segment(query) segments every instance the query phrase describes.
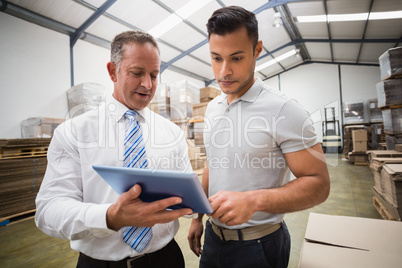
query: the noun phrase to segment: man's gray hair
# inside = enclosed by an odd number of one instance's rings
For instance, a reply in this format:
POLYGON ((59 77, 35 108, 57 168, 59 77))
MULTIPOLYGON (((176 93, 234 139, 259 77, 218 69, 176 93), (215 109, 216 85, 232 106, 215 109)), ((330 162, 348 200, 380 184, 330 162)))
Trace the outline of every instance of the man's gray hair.
POLYGON ((134 43, 142 45, 147 43, 151 43, 158 51, 160 54, 159 48, 155 39, 149 34, 145 32, 139 31, 127 31, 117 35, 114 39, 111 45, 111 60, 116 66, 117 71, 119 70, 121 61, 124 59, 124 46, 127 44, 134 43))

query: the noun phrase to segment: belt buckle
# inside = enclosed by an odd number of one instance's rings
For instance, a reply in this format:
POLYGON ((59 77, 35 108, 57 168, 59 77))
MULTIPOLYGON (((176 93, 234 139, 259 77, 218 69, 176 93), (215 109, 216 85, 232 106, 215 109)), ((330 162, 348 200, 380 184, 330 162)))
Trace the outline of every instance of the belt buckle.
POLYGON ((131 262, 135 260, 139 259, 145 256, 146 255, 142 255, 140 256, 136 256, 132 258, 127 259, 126 264, 127 264, 127 268, 132 268, 131 262))

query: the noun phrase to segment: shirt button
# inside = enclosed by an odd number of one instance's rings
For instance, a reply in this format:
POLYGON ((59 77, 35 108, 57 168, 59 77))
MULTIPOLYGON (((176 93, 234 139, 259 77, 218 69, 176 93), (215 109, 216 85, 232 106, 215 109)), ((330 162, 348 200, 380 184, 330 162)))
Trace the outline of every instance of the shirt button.
POLYGON ((228 108, 225 110, 228 112, 231 110, 228 108))

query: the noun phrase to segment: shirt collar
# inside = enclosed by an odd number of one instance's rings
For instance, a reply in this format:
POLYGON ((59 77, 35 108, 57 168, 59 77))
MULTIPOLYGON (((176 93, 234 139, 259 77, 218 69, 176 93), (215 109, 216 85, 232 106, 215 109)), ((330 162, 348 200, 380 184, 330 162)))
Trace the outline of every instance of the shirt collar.
MULTIPOLYGON (((253 102, 256 100, 264 86, 264 84, 262 80, 258 77, 254 83, 246 93, 236 100, 233 102, 244 101, 249 102, 253 102)), ((217 102, 227 104, 227 95, 225 94, 226 95, 222 95, 221 99, 217 102)))
MULTIPOLYGON (((107 102, 106 108, 110 114, 116 116, 117 120, 117 121, 124 120, 124 115, 129 108, 125 106, 125 105, 118 101, 111 95, 107 98, 107 102)), ((144 120, 147 122, 149 122, 151 116, 151 112, 148 107, 143 108, 145 109, 140 110, 136 110, 139 114, 141 119, 138 120, 144 120)))

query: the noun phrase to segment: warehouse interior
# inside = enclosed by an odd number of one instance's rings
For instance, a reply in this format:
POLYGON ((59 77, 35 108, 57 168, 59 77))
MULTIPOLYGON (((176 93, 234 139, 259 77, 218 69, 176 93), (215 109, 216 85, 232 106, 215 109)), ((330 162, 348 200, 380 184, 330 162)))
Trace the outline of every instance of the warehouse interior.
MULTIPOLYGON (((401 223, 402 201, 400 183, 402 151, 402 107, 402 2, 398 0, 255 0, 251 1, 229 0, 145 0, 141 1, 119 0, 0 0, 0 67, 0 115, 0 156, 2 205, 0 234, 3 251, 0 255, 0 267, 75 267, 78 254, 70 249, 68 241, 48 237, 36 228, 33 220, 35 194, 38 189, 46 167, 46 151, 54 128, 62 122, 95 107, 105 95, 110 95, 113 88, 105 65, 110 61, 110 45, 115 35, 128 30, 140 30, 148 32, 156 38, 160 49, 161 65, 157 94, 149 107, 179 125, 187 134, 193 168, 200 177, 206 158, 199 137, 202 126, 202 116, 208 101, 221 93, 212 73, 206 24, 213 11, 224 6, 238 5, 254 12, 259 23, 259 38, 263 43, 263 51, 257 61, 255 75, 270 87, 298 101, 311 115, 318 138, 323 146, 331 179, 331 192, 327 202, 308 210, 287 214, 285 218, 292 237, 292 249, 289 267, 310 267, 301 265, 301 256, 306 254, 306 231, 310 212, 401 223), (13 176, 20 178, 30 186, 30 197, 23 200, 27 205, 5 211, 11 206, 8 197, 14 190, 8 189, 13 176), (29 167, 38 171, 33 175, 20 175, 13 164, 16 159, 25 165, 33 159, 40 159, 29 167), (395 196, 381 195, 382 175, 389 175, 395 196), (185 103, 184 117, 166 109, 167 99, 170 105, 181 108, 181 102, 185 103), (23 139, 23 143, 16 146, 16 141, 23 139), (183 102, 181 91, 186 94, 183 102), (384 170, 383 165, 392 165, 384 170)), ((176 237, 185 257, 186 267, 198 267, 198 259, 187 246, 188 219, 180 219, 181 227, 176 237)), ((400 241, 394 248, 402 248, 400 241)), ((393 255, 390 259, 402 260, 393 255)))

